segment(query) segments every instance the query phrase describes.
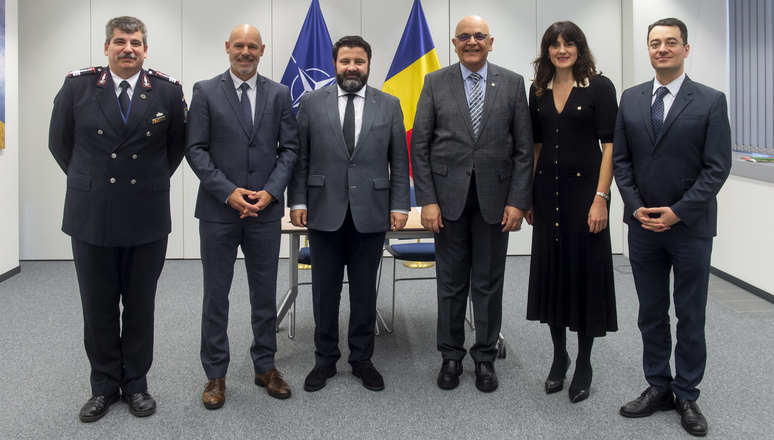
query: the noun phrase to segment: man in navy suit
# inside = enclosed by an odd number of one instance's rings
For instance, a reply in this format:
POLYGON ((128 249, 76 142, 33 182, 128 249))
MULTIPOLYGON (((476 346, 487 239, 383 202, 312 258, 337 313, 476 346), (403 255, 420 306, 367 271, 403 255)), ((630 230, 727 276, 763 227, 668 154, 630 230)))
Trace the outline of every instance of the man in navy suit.
POLYGON ((339 309, 345 264, 349 279, 350 313, 348 340, 350 351, 349 360, 354 375, 362 380, 364 387, 377 392, 385 387, 383 379, 372 363, 376 314, 376 281, 386 230, 401 230, 406 223, 410 206, 407 144, 399 99, 366 85, 370 70, 371 46, 359 36, 348 36, 340 39, 333 47, 337 84, 305 94, 299 106, 298 119, 301 149, 288 192, 293 225, 308 227, 312 265, 313 304, 315 321, 315 366, 305 379, 304 390, 316 391, 325 387, 326 379, 336 374, 336 364, 341 355, 338 347, 339 309))
POLYGON ((155 413, 156 403, 147 390, 146 376, 153 359, 154 306, 157 281, 163 267, 171 224, 169 198, 170 178, 182 160, 185 146, 185 103, 180 83, 158 72, 141 69, 147 54, 147 29, 141 20, 125 16, 108 20, 104 50, 110 68, 94 67, 71 72, 54 101, 49 136, 49 149, 68 178, 62 230, 71 236, 74 260, 80 288, 84 318, 84 344, 91 367, 92 396, 80 411, 79 417, 82 422, 93 422, 104 416, 121 393, 134 416, 143 417, 155 413))
POLYGON ((231 65, 229 70, 209 80, 199 82, 194 85, 190 114, 186 158, 201 182, 194 215, 200 220, 200 237, 204 284, 201 336, 201 360, 208 380, 201 398, 207 409, 221 408, 225 401, 225 380, 230 358, 227 330, 229 307, 228 299, 237 252, 240 245, 245 257, 251 307, 251 321, 254 339, 250 350, 255 372, 254 383, 266 388, 270 396, 281 399, 290 397, 291 391, 274 364, 276 348, 276 284, 282 218, 284 214, 283 195, 297 158, 298 132, 288 88, 258 74, 257 67, 265 48, 258 30, 252 26, 240 25, 234 29, 225 45, 231 65))
POLYGON ((686 25, 678 19, 670 18, 657 21, 648 27, 648 44, 651 63, 656 73, 655 79, 631 88, 622 93, 614 138, 614 174, 624 202, 624 220, 629 228, 629 256, 640 305, 638 323, 643 339, 643 369, 649 386, 641 396, 621 407, 620 414, 626 417, 646 417, 659 410, 677 408, 683 428, 691 434, 701 436, 707 434, 707 423, 696 402, 699 395, 698 385, 703 377, 707 356, 704 332, 712 240, 716 234, 717 216, 716 196, 728 176, 731 164, 731 142, 726 100, 723 93, 692 81, 684 72, 684 63, 689 53, 686 25), (674 277, 673 295, 677 320, 674 377, 669 367, 672 348, 669 314, 671 270, 674 277))

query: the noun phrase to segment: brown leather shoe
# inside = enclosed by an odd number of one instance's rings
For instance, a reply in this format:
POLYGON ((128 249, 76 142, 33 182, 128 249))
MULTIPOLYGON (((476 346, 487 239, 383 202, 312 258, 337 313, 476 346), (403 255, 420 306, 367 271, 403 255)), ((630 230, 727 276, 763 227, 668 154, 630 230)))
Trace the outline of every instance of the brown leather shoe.
POLYGON ((291 391, 289 386, 282 378, 282 374, 275 368, 274 368, 262 374, 255 374, 255 384, 266 388, 269 395, 278 399, 284 399, 291 396, 291 391))
POLYGON ((202 401, 206 409, 217 409, 222 407, 225 402, 225 378, 210 379, 206 385, 202 397, 202 401))

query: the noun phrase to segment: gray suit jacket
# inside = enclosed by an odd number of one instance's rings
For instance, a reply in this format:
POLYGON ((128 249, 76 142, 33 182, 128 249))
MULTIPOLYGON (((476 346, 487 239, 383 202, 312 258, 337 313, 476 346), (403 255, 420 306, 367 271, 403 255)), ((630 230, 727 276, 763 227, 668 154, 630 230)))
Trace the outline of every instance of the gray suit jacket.
POLYGON ((305 94, 301 100, 298 113, 300 144, 299 157, 288 189, 289 205, 307 204, 307 224, 309 228, 322 231, 335 231, 342 225, 349 206, 356 229, 363 234, 390 230, 390 210, 410 210, 408 158, 406 136, 399 99, 368 86, 360 134, 351 159, 342 132, 337 100, 338 91, 336 84, 305 94))
POLYGON ((731 166, 731 137, 725 95, 721 92, 692 81, 687 75, 666 117, 659 137, 655 139, 651 120, 652 80, 626 90, 621 97, 614 138, 613 162, 616 181, 624 202, 624 221, 631 227, 640 228, 640 223, 632 214, 640 207, 668 206, 682 220, 671 227, 670 233, 700 237, 716 236, 717 220, 717 195, 729 174, 731 166))
POLYGON ((201 182, 195 212, 198 219, 215 222, 236 222, 240 220, 238 211, 229 206, 226 202, 230 194, 239 187, 255 191, 266 190, 276 199, 258 214, 256 221, 263 222, 281 219, 284 214, 284 192, 297 157, 298 145, 298 131, 288 87, 258 75, 256 86, 256 103, 253 129, 249 130, 242 113, 240 104, 229 70, 209 80, 197 82, 194 87, 188 122, 186 157, 191 167, 201 182))
POLYGON ((482 215, 488 224, 500 223, 506 205, 528 210, 531 199, 531 183, 534 158, 530 117, 526 97, 523 76, 489 63, 486 94, 478 139, 474 135, 459 62, 426 75, 418 105, 412 133, 411 152, 417 205, 439 204, 442 216, 451 220, 458 220, 464 207, 472 173, 475 167, 478 198, 482 215))

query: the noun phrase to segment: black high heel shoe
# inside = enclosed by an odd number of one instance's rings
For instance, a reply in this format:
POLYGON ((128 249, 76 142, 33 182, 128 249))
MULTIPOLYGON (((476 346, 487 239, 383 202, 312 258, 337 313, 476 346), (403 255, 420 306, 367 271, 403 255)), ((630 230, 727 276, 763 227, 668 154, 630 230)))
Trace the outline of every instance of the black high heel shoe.
POLYGON ((568 354, 566 354, 567 358, 567 366, 564 377, 560 380, 552 380, 547 378, 544 382, 544 388, 546 394, 552 394, 563 390, 564 381, 566 377, 566 373, 569 369, 571 362, 570 358, 568 354))
MULTIPOLYGON (((584 388, 573 388, 574 383, 569 386, 568 392, 569 398, 572 403, 578 403, 588 398, 590 394, 590 386, 592 370, 589 370, 589 384, 584 388)), ((575 376, 573 380, 575 380, 575 376)))

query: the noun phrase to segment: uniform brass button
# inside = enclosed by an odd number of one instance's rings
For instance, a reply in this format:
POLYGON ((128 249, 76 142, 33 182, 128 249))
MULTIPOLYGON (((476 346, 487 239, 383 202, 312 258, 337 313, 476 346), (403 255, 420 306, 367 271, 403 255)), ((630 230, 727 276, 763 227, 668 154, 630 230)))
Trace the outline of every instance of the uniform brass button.
POLYGON ((117 156, 115 153, 112 153, 111 156, 111 158, 115 159, 117 156))
POLYGON ((103 134, 103 130, 99 129, 98 131, 97 129, 97 133, 100 135, 101 135, 103 134))
POLYGON ((147 137, 150 137, 151 136, 151 132, 149 130, 146 134, 147 137))
POLYGON ((116 179, 114 178, 110 178, 110 183, 115 183, 116 181, 116 179))
POLYGON ((559 223, 555 223, 555 226, 558 227, 559 225, 559 223))
POLYGON ((579 177, 582 175, 579 173, 577 173, 576 176, 579 177))
POLYGON ((136 180, 134 179, 133 179, 129 182, 133 185, 136 184, 136 180))

